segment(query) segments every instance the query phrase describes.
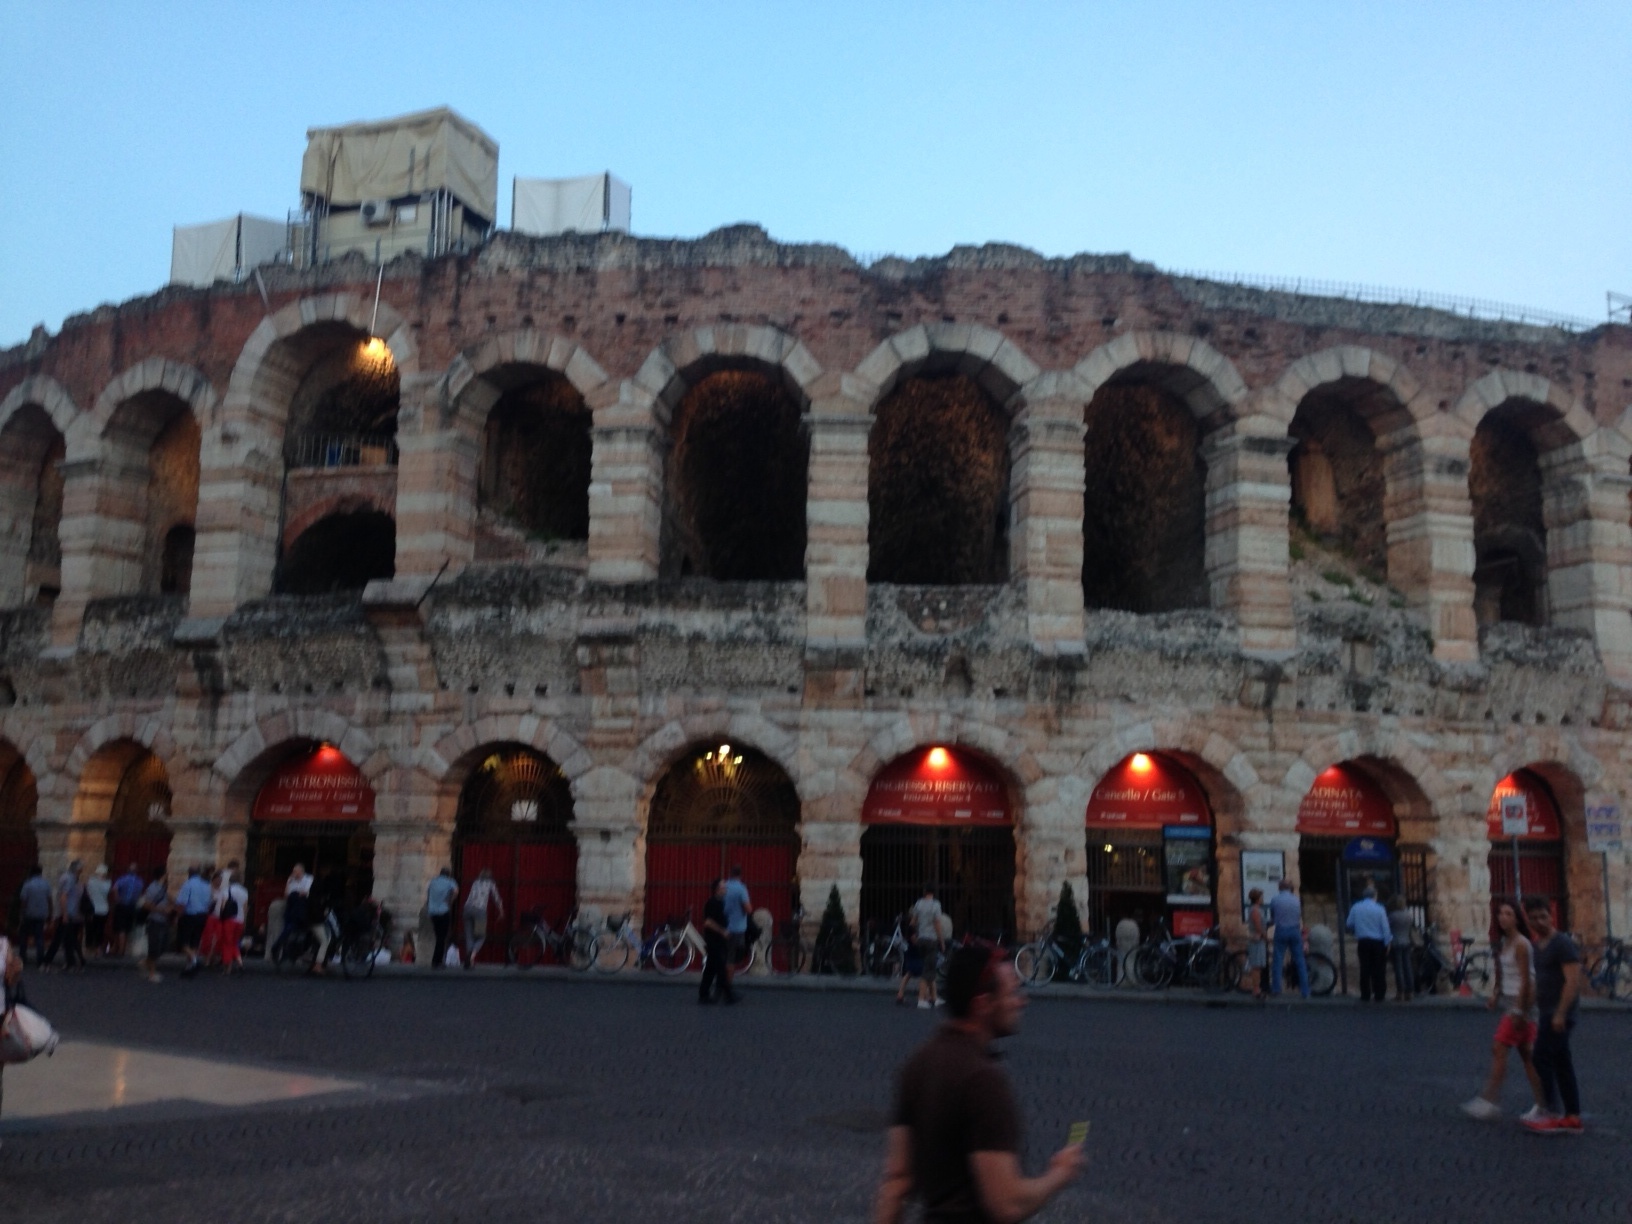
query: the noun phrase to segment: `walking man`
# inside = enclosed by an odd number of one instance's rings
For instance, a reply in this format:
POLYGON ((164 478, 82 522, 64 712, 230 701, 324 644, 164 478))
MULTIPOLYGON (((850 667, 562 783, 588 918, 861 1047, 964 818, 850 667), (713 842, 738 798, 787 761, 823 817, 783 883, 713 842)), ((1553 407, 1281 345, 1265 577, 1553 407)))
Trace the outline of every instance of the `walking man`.
POLYGON ((1580 957, 1571 938, 1555 929, 1550 908, 1545 898, 1535 897, 1527 901, 1526 909, 1532 933, 1539 1031, 1534 1045, 1533 1060, 1547 1102, 1548 1116, 1524 1120, 1526 1128, 1537 1134, 1581 1134, 1583 1129, 1578 1087, 1569 1042, 1575 1025, 1581 978, 1580 957))
POLYGON ((504 917, 505 909, 490 869, 483 868, 473 883, 465 902, 463 918, 466 947, 465 969, 472 969, 479 952, 486 941, 487 929, 490 913, 490 905, 496 907, 500 920, 504 917))
POLYGON ((166 874, 163 868, 156 868, 150 883, 139 898, 139 906, 143 914, 147 949, 140 966, 150 984, 162 981, 157 969, 159 958, 165 954, 173 908, 168 895, 166 874))
POLYGON ((89 946, 95 954, 105 956, 108 952, 108 922, 112 884, 106 864, 98 864, 85 886, 91 912, 87 916, 87 926, 86 933, 89 946))
POLYGON ((728 1001, 735 1001, 734 978, 735 966, 744 956, 751 902, 749 892, 742 880, 742 867, 734 864, 730 869, 729 878, 724 885, 723 898, 725 908, 728 946, 725 967, 728 1001))
POLYGON ((1411 959, 1412 945, 1412 936, 1415 926, 1415 918, 1406 906, 1402 897, 1397 894, 1390 900, 1387 909, 1392 940, 1391 955, 1396 981, 1397 1000, 1404 1002, 1411 1001, 1415 988, 1411 959))
POLYGON ((1388 913, 1378 901, 1376 886, 1367 884, 1362 899, 1352 904, 1346 923, 1348 931, 1356 937, 1360 969, 1360 1001, 1382 1003, 1386 1001, 1386 974, 1389 950, 1393 938, 1388 913))
MULTIPOLYGON (((939 961, 944 945, 941 933, 943 910, 936 897, 933 883, 926 883, 920 899, 913 906, 908 918, 914 930, 915 948, 919 965, 917 1008, 928 1010, 940 1005, 937 995, 939 961)), ((897 995, 897 1003, 903 1000, 908 973, 903 965, 903 979, 897 995)))
POLYGON ((120 877, 113 882, 111 893, 112 932, 109 950, 110 956, 121 957, 125 955, 129 936, 134 927, 139 899, 143 892, 143 884, 136 864, 132 863, 120 877))
POLYGON ((449 940, 453 901, 460 890, 450 867, 443 867, 427 888, 427 914, 433 927, 435 943, 431 964, 432 968, 437 970, 444 969, 449 940))
POLYGON ((184 977, 194 977, 200 968, 200 952, 204 929, 212 907, 213 899, 210 885, 203 877, 202 868, 195 866, 190 868, 188 878, 178 891, 174 905, 179 914, 177 938, 179 947, 187 957, 187 963, 181 972, 184 977))
POLYGON ((875 1205, 874 1224, 900 1224, 908 1196, 920 1198, 926 1222, 1022 1221, 1035 1213, 1078 1175, 1082 1160, 1081 1144, 1067 1145, 1054 1154, 1041 1177, 1026 1178, 1020 1165, 1021 1121, 1013 1090, 991 1047, 994 1040, 1017 1033, 1024 1002, 1012 965, 998 951, 979 946, 958 948, 950 960, 946 993, 951 1019, 907 1061, 898 1079, 887 1141, 886 1167, 875 1205))
POLYGON ((1291 955, 1297 975, 1300 994, 1305 1000, 1310 997, 1309 980, 1303 945, 1301 902, 1294 892, 1292 882, 1284 876, 1279 882, 1278 892, 1270 903, 1271 922, 1273 927, 1273 959, 1271 967, 1271 994, 1278 996, 1282 993, 1284 965, 1287 957, 1291 955))
POLYGON ((53 962, 59 946, 64 952, 64 972, 84 967, 83 943, 86 914, 82 911, 86 901, 80 860, 73 860, 57 882, 56 903, 58 915, 57 927, 45 959, 46 964, 53 962))
POLYGON ((698 997, 699 1004, 711 1004, 717 992, 724 995, 724 1001, 729 1004, 737 1002, 738 997, 732 989, 730 977, 726 963, 729 955, 729 939, 725 895, 725 883, 716 878, 710 885, 710 895, 704 906, 702 929, 705 945, 705 957, 698 997))
POLYGON ((35 943, 36 968, 42 968, 46 962, 46 928, 51 918, 52 908, 51 889, 44 877, 42 866, 33 863, 19 893, 19 903, 21 914, 21 945, 18 949, 19 955, 25 954, 30 939, 35 943))

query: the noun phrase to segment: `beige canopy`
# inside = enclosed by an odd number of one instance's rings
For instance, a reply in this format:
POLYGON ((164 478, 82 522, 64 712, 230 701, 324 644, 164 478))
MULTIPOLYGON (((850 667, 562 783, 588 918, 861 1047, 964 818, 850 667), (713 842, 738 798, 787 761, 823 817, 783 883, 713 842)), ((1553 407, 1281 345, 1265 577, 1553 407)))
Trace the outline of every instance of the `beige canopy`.
POLYGON ((444 188, 488 221, 496 219, 498 146, 487 134, 449 108, 444 107, 389 119, 308 130, 308 144, 302 161, 301 193, 325 198, 331 205, 350 206, 372 199, 392 199, 444 188))

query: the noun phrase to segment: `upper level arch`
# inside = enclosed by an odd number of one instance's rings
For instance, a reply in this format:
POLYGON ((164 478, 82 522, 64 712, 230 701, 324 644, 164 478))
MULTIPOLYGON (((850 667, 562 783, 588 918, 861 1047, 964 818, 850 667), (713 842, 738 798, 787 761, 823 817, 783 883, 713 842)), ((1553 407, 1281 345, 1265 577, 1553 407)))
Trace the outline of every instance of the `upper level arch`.
POLYGON ((1179 333, 1138 330, 1126 332, 1097 349, 1077 363, 1073 370, 1090 399, 1107 385, 1148 380, 1186 403, 1199 421, 1210 423, 1233 415, 1248 397, 1248 388, 1231 362, 1204 340, 1179 333))
POLYGON ((63 462, 66 456, 66 439, 82 415, 60 384, 47 376, 37 375, 26 378, 0 401, 0 607, 53 602, 62 589, 61 526, 64 502, 63 462))
POLYGON ((1004 335, 983 325, 936 322, 921 324, 886 339, 856 368, 855 374, 865 382, 868 409, 876 411, 878 404, 906 380, 923 373, 961 375, 972 380, 1006 412, 1017 393, 1042 373, 1041 367, 1004 335))

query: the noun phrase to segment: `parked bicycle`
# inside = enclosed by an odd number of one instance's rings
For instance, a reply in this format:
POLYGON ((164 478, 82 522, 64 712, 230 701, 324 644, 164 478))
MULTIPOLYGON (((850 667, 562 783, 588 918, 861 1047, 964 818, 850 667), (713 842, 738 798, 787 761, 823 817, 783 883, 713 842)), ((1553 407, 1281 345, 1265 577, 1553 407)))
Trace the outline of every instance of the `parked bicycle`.
MULTIPOLYGON (((276 971, 281 973, 287 970, 309 973, 316 971, 320 942, 314 931, 316 926, 303 924, 290 933, 288 938, 275 948, 271 958, 276 971)), ((324 916, 323 924, 328 930, 330 947, 334 946, 340 932, 338 918, 330 911, 324 916)))
POLYGON ((1600 997, 1611 1000, 1632 999, 1632 953, 1623 941, 1614 937, 1607 939, 1603 951, 1586 967, 1587 986, 1600 997))
POLYGON ((632 959, 641 970, 649 966, 667 977, 686 972, 705 951, 702 937, 693 924, 690 909, 683 918, 670 919, 643 941, 638 937, 630 913, 608 918, 607 929, 594 936, 587 960, 598 972, 611 973, 625 969, 632 959))
POLYGON ((812 944, 802 938, 804 912, 802 907, 796 907, 791 918, 780 923, 777 934, 771 940, 767 949, 768 963, 772 972, 780 975, 789 976, 799 973, 809 962, 812 950, 812 944))
POLYGON ((1203 935, 1175 937, 1168 932, 1164 924, 1154 936, 1130 951, 1125 959, 1124 970, 1136 985, 1147 990, 1161 989, 1175 984, 1198 986, 1210 991, 1226 991, 1233 984, 1229 977, 1233 963, 1215 925, 1203 935))
POLYGON ((900 977, 904 971, 906 959, 911 949, 911 944, 904 931, 902 921, 898 915, 891 935, 887 938, 882 937, 870 923, 863 951, 862 970, 872 976, 893 980, 900 977))
POLYGON ((370 919, 366 923, 360 922, 343 933, 340 940, 339 954, 343 973, 347 979, 365 979, 371 977, 378 962, 380 954, 386 947, 386 931, 377 919, 370 919))
POLYGON ((1424 930, 1421 943, 1413 945, 1411 956, 1412 973, 1416 994, 1435 994, 1441 978, 1447 978, 1452 991, 1460 991, 1464 984, 1475 994, 1489 993, 1493 972, 1489 952, 1474 952, 1475 940, 1462 935, 1450 957, 1439 947, 1437 926, 1430 924, 1424 930))
POLYGON ((519 916, 518 925, 507 946, 507 964, 525 970, 543 962, 547 955, 578 970, 586 970, 595 956, 596 938, 592 928, 579 922, 576 910, 570 915, 565 926, 558 930, 551 927, 546 918, 539 911, 529 911, 519 916))
POLYGON ((1123 979, 1123 961, 1108 938, 1091 939, 1084 936, 1074 960, 1056 937, 1052 920, 1037 939, 1021 946, 1016 952, 1014 960, 1016 972, 1023 984, 1033 986, 1045 985, 1058 979, 1062 972, 1071 982, 1112 987, 1123 979))

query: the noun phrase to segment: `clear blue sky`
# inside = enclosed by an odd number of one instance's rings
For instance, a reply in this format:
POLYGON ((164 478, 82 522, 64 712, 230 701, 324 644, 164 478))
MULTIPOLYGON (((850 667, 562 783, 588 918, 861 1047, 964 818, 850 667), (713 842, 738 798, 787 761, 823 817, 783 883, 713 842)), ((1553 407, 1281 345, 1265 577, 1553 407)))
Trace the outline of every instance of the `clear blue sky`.
POLYGON ((1050 254, 1127 251, 1163 266, 1340 279, 1486 297, 1601 318, 1606 288, 1632 293, 1632 2, 1194 3, 612 3, 201 3, 117 4, 0 0, 0 346, 23 340, 33 325, 161 287, 167 275, 171 227, 243 211, 281 217, 296 203, 305 128, 450 103, 500 142, 501 223, 507 223, 510 176, 562 176, 611 169, 633 184, 636 233, 689 237, 735 221, 758 221, 780 240, 828 240, 862 253, 939 254, 955 244, 1004 239, 1050 254))

